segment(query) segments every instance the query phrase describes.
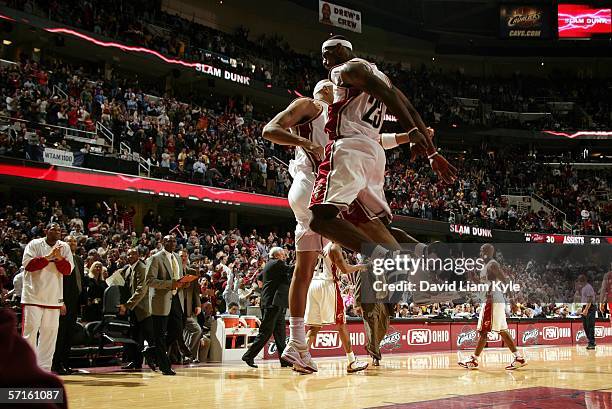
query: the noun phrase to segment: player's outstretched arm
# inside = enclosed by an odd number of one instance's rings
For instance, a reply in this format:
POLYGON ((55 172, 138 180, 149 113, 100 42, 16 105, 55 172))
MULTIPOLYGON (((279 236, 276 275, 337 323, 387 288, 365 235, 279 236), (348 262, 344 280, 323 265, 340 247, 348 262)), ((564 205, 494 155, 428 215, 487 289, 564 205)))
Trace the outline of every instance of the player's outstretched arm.
POLYGON ((396 90, 392 85, 387 83, 373 73, 370 67, 360 62, 347 62, 342 68, 340 73, 343 83, 348 84, 369 94, 384 103, 392 114, 396 116, 401 126, 409 133, 420 132, 416 126, 414 120, 396 90))
POLYGON ((329 255, 331 260, 333 264, 337 266, 343 274, 350 274, 363 269, 367 267, 361 264, 355 265, 349 265, 346 261, 342 253, 342 247, 336 244, 333 244, 330 249, 329 255))
POLYGON ((266 139, 279 145, 298 146, 303 148, 321 158, 323 157, 323 147, 307 139, 287 131, 291 128, 318 115, 321 108, 312 100, 305 98, 299 98, 291 103, 287 108, 279 113, 264 127, 262 135, 266 139))
MULTIPOLYGON (((359 62, 348 62, 342 68, 340 74, 343 83, 348 84, 371 95, 385 104, 391 113, 395 115, 401 125, 407 132, 411 142, 415 143, 415 148, 419 151, 424 151, 427 155, 431 166, 435 173, 446 183, 452 183, 456 177, 456 169, 441 155, 437 151, 430 138, 426 136, 420 131, 408 109, 403 99, 405 96, 396 88, 392 84, 388 84, 382 79, 375 75, 369 66, 359 62)), ((424 132, 427 132, 425 127, 424 132)))

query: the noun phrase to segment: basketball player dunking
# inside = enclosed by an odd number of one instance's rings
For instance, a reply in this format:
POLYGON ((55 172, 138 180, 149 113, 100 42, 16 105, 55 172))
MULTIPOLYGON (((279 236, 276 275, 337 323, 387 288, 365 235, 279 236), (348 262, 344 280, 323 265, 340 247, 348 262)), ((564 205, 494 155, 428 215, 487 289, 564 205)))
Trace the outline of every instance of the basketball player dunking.
POLYGON ((330 105, 326 129, 330 141, 325 148, 325 157, 319 167, 309 206, 314 215, 309 225, 313 231, 353 251, 363 252, 362 246, 368 243, 380 243, 386 246, 377 245, 368 257, 382 258, 393 250, 400 250, 399 242, 391 235, 384 224, 380 223, 377 232, 384 236, 384 241, 367 234, 349 221, 337 217, 341 211, 346 211, 353 202, 357 201, 362 211, 371 218, 391 220, 391 212, 384 194, 385 154, 380 142, 380 132, 387 107, 397 117, 399 122, 407 132, 416 154, 427 154, 433 170, 446 182, 454 181, 456 169, 439 154, 428 135, 429 131, 408 100, 375 65, 365 60, 354 57, 351 43, 341 36, 334 36, 322 44, 323 65, 330 70, 329 77, 334 86, 334 103, 330 105))
POLYGON ((610 321, 612 326, 612 267, 611 270, 604 275, 600 291, 600 310, 602 314, 605 314, 605 304, 607 301, 610 321))
MULTIPOLYGON (((498 332, 507 346, 514 355, 514 361, 504 368, 508 370, 513 370, 525 366, 526 362, 518 351, 513 339, 509 332, 506 319, 505 302, 505 297, 501 291, 490 289, 486 295, 486 302, 480 312, 477 330, 479 334, 478 344, 474 353, 469 359, 457 363, 462 367, 468 369, 478 369, 479 365, 478 360, 487 342, 487 336, 490 331, 498 332)), ((487 243, 480 247, 480 256, 486 263, 480 273, 480 279, 481 283, 489 283, 498 281, 507 282, 506 277, 498 262, 494 258, 495 250, 493 245, 487 243)))
MULTIPOLYGON (((313 215, 308 206, 318 167, 323 156, 323 151, 328 142, 325 126, 329 104, 333 101, 333 84, 328 80, 323 80, 316 84, 313 94, 314 99, 304 97, 296 99, 283 111, 278 114, 264 127, 263 137, 279 145, 296 146, 295 158, 291 162, 289 170, 294 180, 289 193, 289 202, 297 221, 295 234, 297 255, 295 269, 289 292, 290 326, 290 338, 282 357, 296 366, 310 372, 317 371, 316 365, 309 354, 305 338, 304 315, 307 294, 317 260, 326 240, 310 229, 309 225, 313 215)), ((351 211, 346 213, 346 218, 357 225, 374 241, 388 241, 388 232, 380 220, 368 217, 360 206, 351 206, 351 211), (383 234, 374 234, 382 230, 383 234)), ((381 134, 379 142, 386 150, 409 142, 408 134, 381 134)), ((406 241, 416 241, 405 233, 388 229, 395 235, 399 235, 406 241)), ((428 129, 431 138, 434 130, 428 129)))
POLYGON ((339 272, 346 274, 351 274, 368 267, 359 264, 352 266, 346 262, 341 247, 334 243, 330 242, 324 247, 308 291, 305 318, 306 324, 309 328, 308 337, 308 346, 311 347, 316 341, 317 334, 324 325, 336 325, 345 352, 348 360, 347 372, 352 373, 364 370, 368 367, 368 363, 357 360, 353 352, 347 327, 343 300, 341 296, 339 284, 339 272))

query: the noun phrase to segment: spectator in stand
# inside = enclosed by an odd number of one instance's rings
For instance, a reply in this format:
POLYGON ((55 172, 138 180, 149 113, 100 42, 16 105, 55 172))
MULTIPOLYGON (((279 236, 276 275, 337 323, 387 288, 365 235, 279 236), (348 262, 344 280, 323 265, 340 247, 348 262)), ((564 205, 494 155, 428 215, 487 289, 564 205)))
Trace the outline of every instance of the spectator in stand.
POLYGON ((98 321, 102 320, 102 309, 104 293, 105 290, 108 286, 105 281, 108 276, 106 272, 106 269, 101 261, 94 261, 87 270, 84 282, 84 286, 86 297, 86 304, 83 311, 83 318, 85 322, 98 321))
POLYGON ((38 363, 41 368, 50 371, 57 338, 60 314, 66 314, 66 307, 63 302, 63 276, 71 274, 74 264, 72 253, 69 246, 61 240, 61 229, 58 223, 50 223, 46 228, 46 237, 33 240, 29 242, 24 251, 22 264, 25 269, 23 284, 22 302, 23 308, 23 335, 37 355, 38 363))

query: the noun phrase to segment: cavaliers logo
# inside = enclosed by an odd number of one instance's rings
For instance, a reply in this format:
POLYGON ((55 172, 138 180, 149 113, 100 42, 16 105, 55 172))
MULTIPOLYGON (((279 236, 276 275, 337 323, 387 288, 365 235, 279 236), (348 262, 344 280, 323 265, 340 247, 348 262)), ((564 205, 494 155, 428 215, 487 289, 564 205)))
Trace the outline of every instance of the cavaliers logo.
POLYGON ((390 327, 390 332, 387 333, 381 341, 379 346, 382 351, 392 351, 401 348, 400 338, 401 340, 401 334, 398 330, 393 327, 390 327))
POLYGON ((539 330, 536 328, 531 327, 533 326, 529 326, 527 330, 523 333, 522 337, 522 341, 523 345, 534 345, 539 343, 539 330))
POLYGON ((476 346, 478 335, 477 331, 475 329, 471 329, 467 326, 464 326, 461 331, 457 338, 457 347, 472 347, 476 346))

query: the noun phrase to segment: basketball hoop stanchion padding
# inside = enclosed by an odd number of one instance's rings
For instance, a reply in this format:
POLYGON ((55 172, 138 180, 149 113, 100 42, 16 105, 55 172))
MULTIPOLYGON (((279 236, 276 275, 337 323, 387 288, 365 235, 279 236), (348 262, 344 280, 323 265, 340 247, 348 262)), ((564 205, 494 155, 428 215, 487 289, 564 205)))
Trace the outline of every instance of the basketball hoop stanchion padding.
POLYGON ((213 323, 211 328, 212 340, 211 338, 210 358, 211 362, 220 362, 239 361, 247 349, 259 332, 256 318, 249 316, 240 317, 235 315, 224 315, 217 318, 213 323))

